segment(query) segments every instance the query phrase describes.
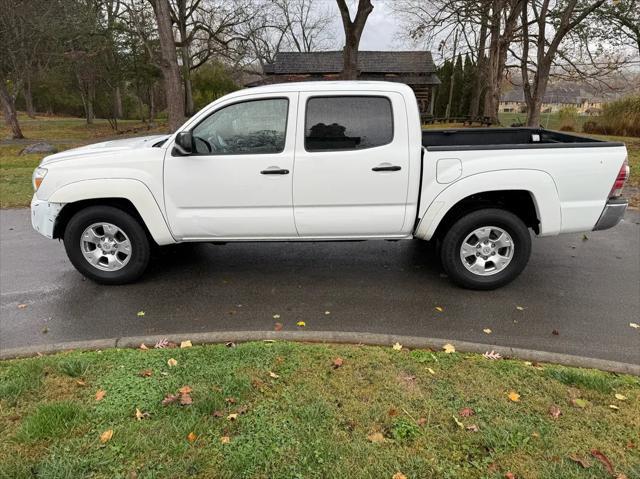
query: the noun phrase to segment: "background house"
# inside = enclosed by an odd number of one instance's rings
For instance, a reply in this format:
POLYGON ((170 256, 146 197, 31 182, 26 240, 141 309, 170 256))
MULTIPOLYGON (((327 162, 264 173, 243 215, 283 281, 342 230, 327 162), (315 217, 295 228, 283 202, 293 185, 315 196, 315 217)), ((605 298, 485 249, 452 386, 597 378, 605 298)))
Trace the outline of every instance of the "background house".
MULTIPOLYGON (((541 113, 554 113, 563 108, 571 107, 576 109, 579 114, 584 115, 599 115, 604 104, 615 99, 613 96, 608 97, 577 87, 549 86, 543 98, 541 113)), ((502 94, 499 104, 499 112, 510 113, 525 113, 527 108, 524 98, 524 93, 520 87, 515 88, 502 94)))
MULTIPOLYGON (((435 73, 436 69, 431 53, 427 51, 360 51, 358 56, 359 80, 378 80, 405 83, 413 89, 417 97, 421 115, 433 115, 433 87, 441 83, 435 73)), ((262 78, 245 84, 245 86, 253 86, 276 83, 298 81, 335 80, 339 78, 343 68, 343 51, 327 51, 325 52, 282 52, 277 54, 273 63, 265 66, 262 78)))

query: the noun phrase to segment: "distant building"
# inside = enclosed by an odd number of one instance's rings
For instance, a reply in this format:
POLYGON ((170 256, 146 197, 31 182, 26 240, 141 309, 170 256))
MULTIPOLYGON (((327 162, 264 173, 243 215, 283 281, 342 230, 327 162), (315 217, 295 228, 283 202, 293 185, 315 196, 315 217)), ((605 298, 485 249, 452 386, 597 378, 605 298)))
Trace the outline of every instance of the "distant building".
MULTIPOLYGON (((558 87, 554 88, 550 87, 544 95, 541 110, 542 113, 554 113, 563 108, 571 107, 576 109, 579 114, 584 115, 600 115, 603 105, 614 99, 596 95, 580 88, 567 87, 563 88, 558 87)), ((526 113, 527 107, 524 98, 524 93, 521 88, 518 87, 502 94, 499 104, 499 112, 510 113, 526 113)))
MULTIPOLYGON (((360 51, 358 55, 359 80, 376 80, 398 82, 407 84, 415 91, 422 116, 433 115, 433 87, 441 83, 435 73, 436 67, 429 51, 360 51)), ((245 86, 254 86, 277 83, 300 81, 335 80, 339 78, 343 68, 343 51, 329 51, 308 53, 292 52, 281 52, 276 55, 274 63, 265 66, 262 79, 249 82, 245 86)))

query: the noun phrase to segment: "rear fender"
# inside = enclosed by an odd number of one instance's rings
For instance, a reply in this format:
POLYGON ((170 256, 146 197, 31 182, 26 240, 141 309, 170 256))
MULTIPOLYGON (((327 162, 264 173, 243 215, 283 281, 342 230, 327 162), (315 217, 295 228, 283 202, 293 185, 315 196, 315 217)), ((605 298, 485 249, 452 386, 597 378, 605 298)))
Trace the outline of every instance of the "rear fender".
POLYGON ((437 196, 420 215, 421 219, 416 229, 415 237, 426 240, 431 239, 440 223, 447 213, 452 208, 459 202, 472 195, 490 191, 513 190, 519 190, 528 191, 532 197, 540 224, 540 236, 546 236, 558 234, 561 230, 562 220, 559 196, 555 183, 550 175, 543 170, 503 170, 480 173, 466 177, 450 185, 437 196))

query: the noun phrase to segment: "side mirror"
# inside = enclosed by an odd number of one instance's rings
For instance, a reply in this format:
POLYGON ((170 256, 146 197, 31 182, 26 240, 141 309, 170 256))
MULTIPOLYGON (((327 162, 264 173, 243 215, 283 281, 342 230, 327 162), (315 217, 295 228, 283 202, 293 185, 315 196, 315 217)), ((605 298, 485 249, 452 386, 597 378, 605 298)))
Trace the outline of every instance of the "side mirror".
POLYGON ((192 135, 190 131, 182 131, 177 134, 175 142, 175 146, 174 150, 180 155, 184 156, 189 155, 193 152, 193 140, 192 135))

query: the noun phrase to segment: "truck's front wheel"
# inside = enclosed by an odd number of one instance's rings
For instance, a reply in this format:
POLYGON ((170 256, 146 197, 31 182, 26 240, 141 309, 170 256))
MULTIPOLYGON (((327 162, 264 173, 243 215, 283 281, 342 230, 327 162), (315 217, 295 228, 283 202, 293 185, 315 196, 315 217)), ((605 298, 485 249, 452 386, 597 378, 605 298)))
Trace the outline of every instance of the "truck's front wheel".
POLYGON ((531 238, 527 227, 519 217, 505 210, 492 208, 478 210, 464 216, 455 222, 444 236, 442 243, 441 256, 443 267, 451 279, 457 284, 465 288, 487 290, 498 288, 510 282, 520 274, 527 264, 531 249, 531 238))
POLYGON ((99 283, 106 284, 124 284, 134 281, 142 275, 149 261, 150 245, 145 231, 136 219, 125 211, 109 206, 92 206, 79 211, 70 220, 66 227, 64 235, 64 244, 68 257, 77 270, 85 276, 99 283))

